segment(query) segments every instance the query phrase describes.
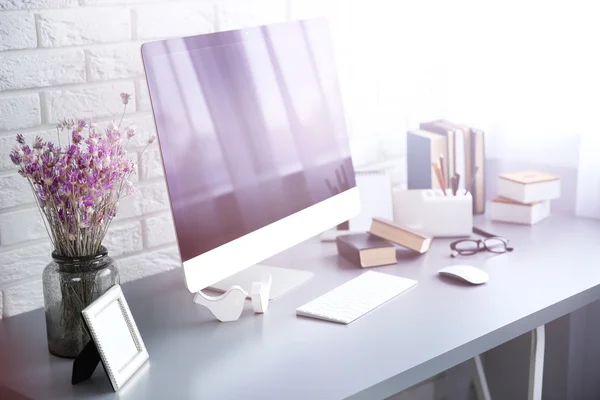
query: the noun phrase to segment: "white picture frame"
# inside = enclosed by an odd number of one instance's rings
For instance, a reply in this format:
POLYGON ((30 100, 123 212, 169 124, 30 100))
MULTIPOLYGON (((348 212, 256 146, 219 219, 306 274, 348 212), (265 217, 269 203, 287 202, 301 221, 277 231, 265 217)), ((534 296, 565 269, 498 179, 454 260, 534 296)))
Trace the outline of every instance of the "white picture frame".
POLYGON ((146 362, 150 358, 120 286, 115 285, 82 311, 83 317, 92 338, 95 343, 102 362, 114 390, 117 391, 124 386, 127 382, 146 362))

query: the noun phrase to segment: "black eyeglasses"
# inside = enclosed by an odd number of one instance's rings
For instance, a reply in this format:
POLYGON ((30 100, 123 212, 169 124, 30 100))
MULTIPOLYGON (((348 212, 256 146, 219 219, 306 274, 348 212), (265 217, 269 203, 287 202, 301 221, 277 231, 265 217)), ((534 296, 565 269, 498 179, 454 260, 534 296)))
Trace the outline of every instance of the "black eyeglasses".
POLYGON ((455 241, 450 244, 450 247, 452 251, 451 256, 455 257, 459 255, 465 256, 477 254, 482 251, 488 251, 499 254, 513 251, 514 249, 508 246, 509 241, 506 238, 494 235, 484 231, 478 228, 474 227, 473 232, 482 236, 486 237, 486 239, 464 239, 455 241))

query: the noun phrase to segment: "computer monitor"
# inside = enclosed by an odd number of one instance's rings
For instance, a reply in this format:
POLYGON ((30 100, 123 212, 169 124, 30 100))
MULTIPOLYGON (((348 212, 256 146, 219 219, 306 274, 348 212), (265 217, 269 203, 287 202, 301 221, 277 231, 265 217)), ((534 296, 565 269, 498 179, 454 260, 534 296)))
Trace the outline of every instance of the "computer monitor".
POLYGON ((142 54, 160 147, 173 218, 188 290, 196 292, 341 223, 356 215, 360 207, 329 29, 325 19, 314 19, 153 42, 142 45, 142 54))

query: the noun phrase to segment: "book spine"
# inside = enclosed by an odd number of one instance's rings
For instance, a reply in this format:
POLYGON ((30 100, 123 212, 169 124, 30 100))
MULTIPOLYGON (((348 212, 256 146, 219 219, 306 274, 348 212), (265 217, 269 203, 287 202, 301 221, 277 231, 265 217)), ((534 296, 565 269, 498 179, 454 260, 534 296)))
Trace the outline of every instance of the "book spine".
POLYGON ((408 189, 428 189, 432 187, 432 170, 430 158, 431 141, 429 139, 423 138, 411 132, 407 132, 407 185, 408 189))
POLYGON ((474 214, 481 214, 485 213, 485 201, 486 197, 485 192, 485 137, 484 132, 476 130, 472 134, 472 151, 473 171, 476 165, 479 168, 475 177, 473 204, 473 210, 474 214))
POLYGON ((361 263, 360 256, 360 250, 345 241, 341 236, 336 239, 336 243, 338 254, 345 259, 353 263, 358 266, 363 267, 361 263))

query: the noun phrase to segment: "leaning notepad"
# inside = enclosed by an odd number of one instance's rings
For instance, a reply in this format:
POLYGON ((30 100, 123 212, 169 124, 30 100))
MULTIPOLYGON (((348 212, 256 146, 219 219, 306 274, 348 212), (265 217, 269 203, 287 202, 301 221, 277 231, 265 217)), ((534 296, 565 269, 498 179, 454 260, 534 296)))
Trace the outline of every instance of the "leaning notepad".
POLYGON ((393 275, 372 271, 368 271, 302 306, 297 309, 297 315, 339 323, 348 324, 359 318, 400 294, 416 285, 417 281, 393 275))
POLYGON ((393 219, 393 207, 391 183, 391 179, 389 173, 384 169, 374 169, 370 170, 356 170, 356 182, 360 195, 361 209, 359 214, 349 220, 349 228, 353 231, 368 231, 373 217, 381 217, 389 219, 393 219))

